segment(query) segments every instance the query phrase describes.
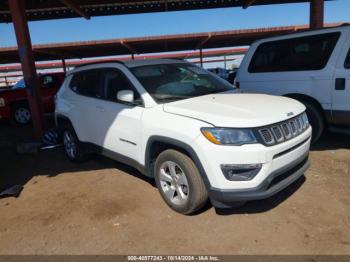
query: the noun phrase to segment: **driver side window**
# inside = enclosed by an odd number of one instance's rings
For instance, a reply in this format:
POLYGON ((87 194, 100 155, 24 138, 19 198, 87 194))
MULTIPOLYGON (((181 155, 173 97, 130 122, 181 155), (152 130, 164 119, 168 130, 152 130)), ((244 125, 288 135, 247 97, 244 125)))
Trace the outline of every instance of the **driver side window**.
POLYGON ((136 90, 132 84, 122 72, 116 69, 104 69, 102 74, 103 74, 104 83, 103 86, 103 98, 109 101, 121 103, 122 102, 117 99, 117 93, 122 90, 129 90, 133 91, 134 95, 134 100, 136 104, 142 104, 142 101, 140 95, 137 90, 136 90))

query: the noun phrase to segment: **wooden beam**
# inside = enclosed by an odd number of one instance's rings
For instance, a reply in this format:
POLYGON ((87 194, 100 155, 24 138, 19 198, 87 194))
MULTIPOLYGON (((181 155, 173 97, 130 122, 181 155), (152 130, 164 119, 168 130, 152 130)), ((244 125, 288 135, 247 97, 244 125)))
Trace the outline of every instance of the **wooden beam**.
POLYGON ((90 19, 90 17, 85 11, 81 9, 82 8, 73 1, 75 0, 60 0, 61 2, 78 14, 88 20, 90 19))
POLYGON ((242 7, 244 9, 246 9, 256 2, 256 0, 245 0, 242 7))

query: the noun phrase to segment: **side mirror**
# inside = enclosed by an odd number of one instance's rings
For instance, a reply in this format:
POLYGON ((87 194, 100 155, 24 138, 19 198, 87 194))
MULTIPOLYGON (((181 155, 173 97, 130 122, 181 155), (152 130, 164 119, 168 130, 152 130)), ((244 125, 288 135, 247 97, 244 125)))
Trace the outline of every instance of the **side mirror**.
POLYGON ((117 92, 117 100, 120 101, 129 103, 133 103, 134 101, 134 92, 131 90, 122 90, 117 92))

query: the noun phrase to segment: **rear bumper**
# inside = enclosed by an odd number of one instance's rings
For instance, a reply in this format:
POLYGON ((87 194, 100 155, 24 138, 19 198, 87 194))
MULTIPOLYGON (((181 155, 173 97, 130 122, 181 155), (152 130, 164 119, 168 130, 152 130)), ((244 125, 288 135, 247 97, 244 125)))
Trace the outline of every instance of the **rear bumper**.
POLYGON ((10 108, 6 107, 0 107, 0 119, 10 119, 11 115, 11 111, 10 108))
POLYGON ((309 168, 308 153, 295 160, 288 165, 272 173, 258 186, 254 188, 245 189, 241 190, 240 189, 234 190, 222 190, 214 188, 209 188, 209 195, 212 202, 214 206, 221 207, 226 207, 233 206, 237 203, 246 201, 255 200, 265 199, 270 197, 284 189, 290 185, 304 175, 304 172, 309 168))

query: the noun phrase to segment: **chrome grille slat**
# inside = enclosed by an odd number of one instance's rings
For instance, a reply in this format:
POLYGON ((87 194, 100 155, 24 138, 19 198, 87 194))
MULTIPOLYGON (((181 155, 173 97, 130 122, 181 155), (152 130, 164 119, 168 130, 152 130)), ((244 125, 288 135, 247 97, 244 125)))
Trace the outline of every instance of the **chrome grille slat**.
POLYGON ((269 146, 275 144, 281 143, 285 141, 289 140, 297 136, 305 131, 309 126, 307 118, 301 114, 301 115, 274 125, 266 126, 258 129, 258 132, 264 144, 269 146))

